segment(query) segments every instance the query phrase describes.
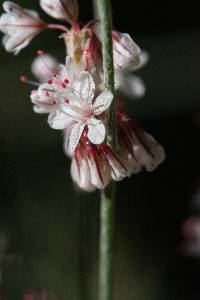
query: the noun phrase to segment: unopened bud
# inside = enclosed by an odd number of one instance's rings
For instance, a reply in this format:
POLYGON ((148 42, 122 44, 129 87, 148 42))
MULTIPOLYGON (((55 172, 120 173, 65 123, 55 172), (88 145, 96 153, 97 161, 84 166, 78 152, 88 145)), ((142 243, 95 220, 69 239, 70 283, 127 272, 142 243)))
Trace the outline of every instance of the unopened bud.
POLYGON ((141 52, 139 47, 133 40, 130 36, 129 34, 122 33, 114 31, 113 34, 113 54, 115 67, 119 69, 131 68, 138 65, 140 62, 140 52, 141 52))
POLYGON ((78 5, 77 0, 40 0, 40 4, 42 8, 47 14, 56 19, 63 20, 68 22, 71 24, 75 23, 77 21, 79 12, 79 8, 78 5))

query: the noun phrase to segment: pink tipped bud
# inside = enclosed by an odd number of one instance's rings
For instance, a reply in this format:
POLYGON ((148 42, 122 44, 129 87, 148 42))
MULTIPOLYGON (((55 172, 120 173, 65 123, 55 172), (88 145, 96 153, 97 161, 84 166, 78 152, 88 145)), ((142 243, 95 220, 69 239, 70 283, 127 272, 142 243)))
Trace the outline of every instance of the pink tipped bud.
POLYGON ((58 73, 59 63, 55 58, 50 55, 46 54, 41 50, 38 50, 37 53, 38 56, 36 57, 32 63, 31 68, 31 70, 34 76, 41 82, 47 82, 47 80, 51 78, 57 73, 58 73))
POLYGON ((116 68, 121 69, 130 68, 139 65, 140 61, 140 52, 141 52, 139 47, 130 36, 129 34, 122 33, 115 31, 113 33, 113 53, 114 63, 116 68))
POLYGON ((40 50, 38 50, 37 53, 38 56, 40 56, 44 55, 44 51, 40 50))
POLYGON ((53 81, 52 80, 48 80, 47 82, 48 84, 52 84, 53 81))
MULTIPOLYGON (((147 171, 153 171, 164 161, 165 157, 165 152, 163 147, 159 144, 157 142, 152 136, 147 133, 132 120, 129 120, 123 112, 119 117, 118 124, 118 135, 119 143, 123 157, 125 155, 128 160, 125 164, 126 165, 130 164, 128 162, 130 157, 135 161, 142 167, 146 168, 147 171)), ((133 171, 135 173, 135 167, 133 171)))
POLYGON ((23 75, 21 76, 20 77, 20 81, 24 83, 27 83, 29 81, 27 77, 28 76, 23 75))
POLYGON ((23 48, 27 46, 34 37, 46 28, 46 24, 40 19, 38 15, 35 11, 23 8, 11 1, 6 1, 2 3, 5 13, 0 16, 0 29, 5 35, 3 40, 3 44, 5 48, 8 52, 12 52, 17 55, 23 48))
POLYGON ((49 15, 57 19, 66 21, 72 24, 76 22, 78 18, 79 10, 77 0, 40 0, 40 4, 43 10, 49 15))
POLYGON ((27 76, 23 75, 21 77, 20 75, 20 80, 22 83, 26 83, 31 85, 38 86, 39 84, 37 82, 30 80, 27 76))

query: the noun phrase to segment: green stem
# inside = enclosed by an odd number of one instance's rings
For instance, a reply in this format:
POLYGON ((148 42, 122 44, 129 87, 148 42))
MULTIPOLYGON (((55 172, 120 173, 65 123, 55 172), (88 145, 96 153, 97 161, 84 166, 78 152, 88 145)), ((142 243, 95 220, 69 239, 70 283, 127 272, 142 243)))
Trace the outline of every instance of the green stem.
POLYGON ((84 195, 80 198, 80 213, 79 220, 80 224, 79 233, 79 245, 80 243, 79 250, 79 276, 80 296, 80 300, 88 300, 90 299, 89 290, 89 276, 91 272, 91 262, 89 250, 88 246, 89 242, 89 230, 88 217, 89 217, 88 210, 88 203, 87 198, 84 193, 84 195))
MULTIPOLYGON (((112 20, 111 7, 110 0, 97 0, 97 7, 98 15, 100 20, 101 28, 102 44, 103 58, 104 80, 105 84, 105 88, 114 94, 114 74, 113 55, 112 32, 112 20)), ((116 138, 115 114, 115 101, 113 100, 107 114, 108 121, 107 130, 107 140, 110 145, 114 147, 116 142, 115 140, 116 138)))
POLYGON ((109 300, 113 299, 113 270, 114 236, 114 214, 115 184, 113 183, 107 188, 101 192, 100 215, 100 234, 99 265, 99 300, 109 300))
MULTIPOLYGON (((115 197, 115 184, 113 183, 101 193, 100 216, 100 235, 99 258, 99 300, 112 300, 113 296, 113 263, 114 241, 114 219, 115 197)), ((97 0, 97 13, 100 19, 102 40, 103 60, 104 76, 105 88, 114 94, 114 73, 113 56, 112 33, 112 17, 110 0, 97 0)), ((111 147, 115 148, 116 144, 116 136, 115 113, 115 103, 114 99, 107 113, 107 141, 111 147)))

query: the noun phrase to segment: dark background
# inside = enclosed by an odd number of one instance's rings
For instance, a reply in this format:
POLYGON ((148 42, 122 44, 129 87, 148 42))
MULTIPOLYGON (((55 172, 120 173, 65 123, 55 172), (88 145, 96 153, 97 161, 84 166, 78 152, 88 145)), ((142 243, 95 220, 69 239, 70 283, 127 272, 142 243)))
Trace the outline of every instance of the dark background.
MULTIPOLYGON (((194 1, 184 3, 180 1, 146 1, 134 2, 124 0, 113 1, 114 27, 124 32, 129 32, 138 44, 149 52, 150 60, 147 66, 137 74, 143 78, 147 88, 147 92, 144 98, 138 101, 127 100, 126 105, 130 115, 134 118, 165 147, 167 156, 165 163, 152 173, 141 173, 119 183, 116 207, 115 278, 115 300, 200 300, 199 282, 200 274, 200 261, 198 257, 185 257, 180 254, 181 230, 182 224, 187 217, 198 212, 189 210, 192 196, 197 189, 200 176, 200 113, 200 84, 199 80, 200 54, 200 33, 199 12, 194 1)), ((29 97, 30 87, 22 85, 19 80, 20 74, 30 74, 30 64, 38 48, 55 55, 64 62, 65 52, 62 42, 57 40, 57 33, 44 32, 16 57, 0 49, 0 200, 0 236, 7 235, 9 242, 6 252, 0 254, 1 282, 2 290, 6 292, 8 299, 21 299, 24 289, 41 287, 53 289, 62 299, 79 300, 96 299, 98 246, 99 193, 89 194, 77 192, 71 181, 69 171, 70 161, 63 155, 61 134, 49 128, 46 122, 46 116, 40 116, 33 113, 29 97), (90 290, 90 297, 80 290, 85 282, 90 290), (87 262, 80 264, 82 253, 86 253, 87 262)), ((89 1, 80 1, 81 11, 80 19, 87 23, 92 17, 92 7, 89 1)), ((38 1, 25 1, 17 1, 28 8, 39 8, 38 1)), ((40 14, 48 21, 47 16, 40 10, 40 14)))

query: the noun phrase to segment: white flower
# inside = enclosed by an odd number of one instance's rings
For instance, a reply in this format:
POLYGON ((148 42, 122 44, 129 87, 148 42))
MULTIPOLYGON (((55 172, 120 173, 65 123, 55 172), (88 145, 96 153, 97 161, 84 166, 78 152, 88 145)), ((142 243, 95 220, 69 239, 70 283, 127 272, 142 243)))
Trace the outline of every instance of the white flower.
POLYGON ((99 146, 100 151, 101 151, 107 160, 109 164, 110 168, 111 174, 112 179, 116 181, 121 181, 124 177, 128 176, 128 170, 123 163, 120 157, 106 144, 103 144, 99 146))
POLYGON ((117 32, 118 31, 113 31, 113 54, 114 64, 116 69, 124 69, 137 66, 140 62, 140 49, 138 45, 132 39, 129 34, 117 32))
POLYGON ((67 123, 69 118, 73 120, 75 124, 71 131, 69 138, 69 150, 74 151, 85 128, 88 130, 87 135, 89 140, 94 144, 100 144, 104 141, 105 137, 105 125, 101 120, 96 118, 106 110, 108 109, 114 96, 110 92, 105 90, 93 101, 94 96, 95 92, 95 85, 92 77, 89 72, 84 71, 80 73, 79 79, 75 85, 74 89, 70 88, 66 88, 64 98, 68 100, 67 104, 63 99, 59 102, 58 107, 61 112, 65 114, 65 118, 60 120, 57 115, 51 123, 51 127, 57 129, 59 126, 59 129, 65 129, 65 120, 67 123))
POLYGON ((82 155, 81 150, 75 154, 72 160, 71 169, 71 176, 74 182, 82 189, 88 192, 92 192, 97 188, 91 184, 91 175, 89 165, 87 159, 83 156, 82 155))
POLYGON ((116 181, 120 181, 133 173, 139 172, 141 168, 139 163, 132 159, 128 161, 123 157, 119 156, 118 152, 114 152, 110 147, 110 146, 104 143, 97 145, 92 144, 84 134, 81 139, 76 148, 73 154, 72 160, 71 171, 71 175, 73 180, 80 188, 90 192, 95 190, 96 188, 103 189, 110 183, 112 179, 116 181))
POLYGON ((60 20, 67 21, 71 24, 75 23, 77 21, 79 10, 78 4, 76 0, 40 0, 40 4, 43 10, 52 17, 60 20))
MULTIPOLYGON (((164 149, 151 135, 147 133, 132 120, 128 119, 128 118, 124 112, 123 114, 119 114, 118 118, 118 139, 121 150, 121 154, 124 158, 123 162, 125 166, 130 162, 130 158, 132 155, 133 160, 137 162, 140 166, 146 168, 147 171, 152 171, 156 169, 165 159, 165 153, 164 149), (127 163, 124 161, 127 160, 127 163)), ((133 172, 138 171, 134 167, 133 172)))
POLYGON ((31 68, 31 70, 33 74, 39 81, 40 82, 45 82, 53 77, 53 75, 58 73, 59 71, 59 64, 57 60, 52 56, 48 54, 46 54, 36 57, 32 63, 31 68))
MULTIPOLYGON (((66 60, 66 65, 61 65, 57 66, 58 70, 57 74, 52 73, 49 80, 45 83, 41 84, 37 90, 32 91, 31 96, 31 100, 34 105, 34 111, 37 113, 50 113, 48 121, 51 125, 52 120, 54 120, 55 114, 61 116, 62 113, 57 109, 58 104, 61 100, 65 101, 66 99, 65 95, 66 89, 68 85, 73 86, 73 69, 72 62, 71 58, 67 57, 66 60)), ((55 121, 53 124, 54 128, 59 125, 55 121)), ((46 70, 44 67, 44 75, 46 74, 46 70)), ((38 74, 37 64, 36 70, 38 74)), ((43 62, 38 61, 39 64, 43 62)))
POLYGON ((46 27, 46 24, 41 20, 36 12, 32 10, 24 9, 14 3, 10 1, 5 1, 3 4, 3 8, 6 12, 0 16, 0 29, 5 35, 2 41, 5 48, 8 52, 14 52, 14 54, 18 54, 21 49, 27 46, 34 37, 41 31, 46 27))
POLYGON ((73 180, 80 188, 90 192, 94 191, 96 188, 100 189, 104 189, 109 183, 111 179, 110 168, 108 162, 96 146, 91 144, 92 143, 88 143, 83 145, 82 144, 78 144, 75 150, 72 162, 71 169, 71 175, 73 180))
MULTIPOLYGON (((125 33, 122 33, 115 31, 112 32, 113 40, 113 56, 115 72, 115 89, 124 95, 129 98, 139 98, 144 95, 146 90, 143 82, 140 78, 136 76, 131 74, 142 67, 148 60, 148 55, 145 51, 141 51, 139 47, 129 35, 125 33)), ((95 24, 94 30, 98 38, 102 41, 102 37, 100 31, 99 24, 95 24)), ((102 70, 99 71, 103 74, 102 70)), ((98 76, 101 78, 103 76, 98 76)), ((100 81, 103 82, 103 80, 100 81)))
POLYGON ((142 79, 139 77, 131 73, 138 70, 144 66, 148 61, 149 57, 148 53, 142 50, 140 56, 140 61, 139 65, 130 68, 124 69, 115 69, 115 89, 121 93, 126 97, 135 99, 136 98, 140 98, 145 95, 146 89, 142 79))

